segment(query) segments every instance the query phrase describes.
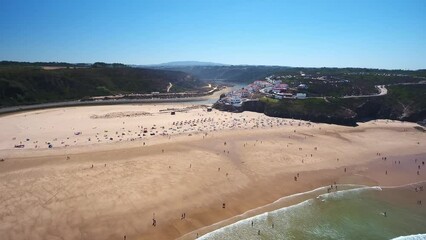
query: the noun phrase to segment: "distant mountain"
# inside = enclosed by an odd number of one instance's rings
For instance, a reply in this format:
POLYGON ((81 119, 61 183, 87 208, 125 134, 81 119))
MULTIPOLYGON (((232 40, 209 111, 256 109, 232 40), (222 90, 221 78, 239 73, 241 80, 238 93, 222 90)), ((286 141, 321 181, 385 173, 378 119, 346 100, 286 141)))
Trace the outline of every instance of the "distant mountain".
POLYGON ((210 62, 192 61, 173 61, 175 62, 170 62, 158 64, 149 65, 149 66, 162 67, 183 67, 200 66, 226 66, 226 64, 216 63, 210 62))
POLYGON ((236 65, 215 65, 205 66, 201 65, 197 66, 185 66, 176 65, 174 66, 152 66, 148 68, 160 69, 164 69, 185 72, 205 81, 214 81, 231 82, 235 83, 237 82, 246 83, 263 78, 281 71, 288 69, 289 67, 278 66, 274 66, 236 65))

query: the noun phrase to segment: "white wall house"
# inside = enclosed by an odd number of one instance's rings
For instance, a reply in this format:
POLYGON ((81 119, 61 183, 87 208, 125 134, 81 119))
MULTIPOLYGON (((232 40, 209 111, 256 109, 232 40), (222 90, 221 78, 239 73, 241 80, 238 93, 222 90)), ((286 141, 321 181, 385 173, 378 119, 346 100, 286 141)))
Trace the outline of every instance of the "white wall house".
POLYGON ((304 93, 297 93, 295 97, 297 99, 306 99, 306 94, 304 93))

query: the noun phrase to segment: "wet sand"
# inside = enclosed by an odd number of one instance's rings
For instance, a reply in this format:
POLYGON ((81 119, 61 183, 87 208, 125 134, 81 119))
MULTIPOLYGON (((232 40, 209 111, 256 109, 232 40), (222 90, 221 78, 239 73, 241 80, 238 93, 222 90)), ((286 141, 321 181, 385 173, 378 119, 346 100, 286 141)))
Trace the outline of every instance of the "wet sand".
POLYGON ((5 160, 0 163, 0 234, 6 239, 79 239, 143 239, 174 239, 180 237, 191 239, 220 226, 201 229, 245 212, 271 203, 285 196, 336 183, 346 183, 388 186, 400 185, 426 180, 425 166, 421 163, 426 160, 426 134, 413 128, 415 124, 381 120, 361 124, 357 128, 322 124, 316 124, 288 119, 270 118, 258 113, 226 113, 188 106, 154 105, 139 106, 135 105, 51 109, 11 115, 0 118, 0 158, 5 160), (22 150, 13 147, 21 142, 26 145, 22 150), (144 128, 150 129, 145 136, 138 136, 144 128), (177 115, 170 115, 171 108, 177 115), (157 225, 152 227, 154 217, 157 225), (47 142, 54 146, 49 149, 47 142))

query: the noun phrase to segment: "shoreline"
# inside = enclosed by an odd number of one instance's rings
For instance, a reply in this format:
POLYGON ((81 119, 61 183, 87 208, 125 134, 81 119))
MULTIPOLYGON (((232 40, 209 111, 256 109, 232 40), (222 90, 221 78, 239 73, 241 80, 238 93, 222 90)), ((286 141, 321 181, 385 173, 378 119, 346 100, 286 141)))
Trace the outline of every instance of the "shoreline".
MULTIPOLYGON (((203 239, 203 237, 215 231, 231 225, 251 219, 266 213, 281 209, 295 206, 310 199, 312 199, 323 194, 327 194, 327 188, 332 184, 336 182, 340 192, 342 187, 347 187, 355 189, 378 187, 384 189, 390 189, 406 187, 426 183, 426 179, 418 181, 409 180, 405 180, 404 184, 394 185, 389 185, 386 181, 382 181, 372 178, 371 172, 365 175, 355 174, 353 173, 367 167, 377 167, 375 159, 371 159, 368 163, 352 166, 356 168, 356 169, 350 172, 348 176, 336 175, 330 174, 335 169, 327 169, 309 172, 306 173, 302 172, 301 175, 312 174, 324 174, 330 177, 328 181, 320 178, 309 188, 301 188, 302 192, 296 192, 285 195, 263 205, 255 206, 241 213, 192 231, 185 234, 176 239, 185 240, 193 239, 197 236, 203 239), (331 183, 322 185, 320 183, 331 183)), ((402 156, 393 156, 393 157, 405 159, 410 159, 413 155, 406 155, 402 156)), ((421 157, 426 159, 426 153, 422 153, 421 157)))
MULTIPOLYGON (((296 193, 286 196, 284 196, 268 204, 251 209, 243 213, 202 228, 195 230, 184 235, 176 239, 182 240, 187 239, 193 239, 194 235, 197 236, 197 233, 202 238, 215 231, 231 225, 237 223, 245 221, 256 217, 269 212, 289 207, 295 206, 317 196, 316 192, 323 194, 327 193, 326 189, 330 186, 323 186, 303 192, 296 193)), ((357 185, 359 188, 368 187, 361 185, 357 185)), ((338 185, 336 186, 342 187, 342 185, 338 185)))
POLYGON ((371 189, 378 188, 381 190, 388 190, 412 187, 426 184, 425 180, 394 186, 367 185, 346 183, 342 184, 335 184, 339 189, 338 191, 326 192, 330 185, 323 186, 302 192, 295 193, 287 196, 284 196, 268 204, 251 209, 245 212, 201 228, 197 229, 177 238, 179 240, 194 239, 194 235, 203 239, 214 232, 232 225, 244 222, 250 219, 254 219, 262 215, 270 213, 275 211, 297 206, 308 201, 319 197, 325 194, 330 194, 354 190, 371 189))
POLYGON ((80 231, 86 239, 116 239, 125 236, 134 239, 193 239, 196 233, 209 232, 212 224, 228 224, 229 219, 245 213, 265 212, 264 206, 276 202, 275 207, 282 203, 278 199, 335 183, 339 184, 384 185, 391 186, 426 180, 422 167, 420 176, 415 174, 416 165, 413 158, 426 159, 423 133, 413 128, 415 124, 408 123, 379 121, 363 123, 356 128, 324 124, 314 124, 285 119, 286 125, 278 125, 282 119, 271 118, 254 113, 237 114, 217 112, 207 113, 197 108, 174 116, 158 113, 165 106, 113 106, 37 111, 30 114, 17 114, 2 118, 8 125, 3 124, 3 146, 8 146, 9 140, 19 132, 12 127, 17 126, 27 135, 40 137, 39 141, 45 141, 54 137, 67 137, 56 130, 48 130, 60 123, 66 131, 82 131, 85 137, 90 136, 91 124, 100 127, 93 132, 115 132, 118 128, 134 132, 140 123, 147 127, 151 123, 168 127, 168 121, 202 118, 215 116, 215 120, 204 127, 200 123, 195 127, 182 125, 182 131, 168 136, 157 136, 143 140, 115 142, 103 142, 92 145, 74 145, 69 148, 37 149, 5 149, 0 151, 0 158, 5 157, 5 161, 0 163, 0 190, 4 193, 0 198, 0 214, 5 223, 0 230, 6 239, 22 238, 27 233, 31 233, 34 239, 45 239, 52 235, 78 238, 80 231), (156 112, 153 116, 126 117, 124 125, 122 118, 102 119, 91 119, 90 115, 110 113, 124 107, 128 109, 156 112), (230 123, 231 129, 211 128, 230 123), (158 224, 155 228, 150 225, 154 214, 158 224), (188 216, 184 220, 179 217, 183 212, 188 216), (389 160, 380 159, 379 152, 389 160), (258 123, 260 128, 251 128, 258 123), (222 203, 226 203, 226 209, 222 208, 222 203), (78 115, 78 119, 68 119, 78 115), (188 133, 192 127, 195 132, 188 133), (26 130, 27 125, 33 127, 26 130))
MULTIPOLYGON (((284 197, 264 206, 248 211, 242 214, 204 228, 189 233, 177 239, 193 239, 199 232, 203 233, 198 237, 201 239, 218 239, 226 233, 232 236, 232 232, 245 227, 250 226, 250 220, 253 228, 253 221, 256 226, 260 224, 272 226, 271 232, 273 230, 275 221, 273 215, 277 221, 277 213, 281 212, 282 217, 282 213, 297 208, 300 210, 300 206, 308 207, 316 202, 323 202, 327 199, 337 199, 347 194, 360 193, 370 191, 376 192, 382 201, 395 204, 400 207, 413 209, 412 199, 424 198, 426 195, 421 189, 418 193, 417 189, 424 186, 426 181, 423 181, 395 186, 365 185, 341 184, 333 185, 340 190, 329 191, 330 185, 284 197), (291 201, 292 198, 298 198, 297 200, 291 201)), ((393 238, 409 234, 423 234, 426 230, 423 225, 423 228, 413 232, 407 232, 403 230, 400 234, 396 234, 393 238)), ((424 209, 417 209, 423 212, 423 217, 426 217, 424 209)), ((387 214, 396 214, 391 211, 387 214)), ((255 236, 255 230, 253 230, 253 236, 255 236)), ((240 237, 242 235, 234 235, 240 237)), ((416 223, 422 225, 422 223, 416 223)))

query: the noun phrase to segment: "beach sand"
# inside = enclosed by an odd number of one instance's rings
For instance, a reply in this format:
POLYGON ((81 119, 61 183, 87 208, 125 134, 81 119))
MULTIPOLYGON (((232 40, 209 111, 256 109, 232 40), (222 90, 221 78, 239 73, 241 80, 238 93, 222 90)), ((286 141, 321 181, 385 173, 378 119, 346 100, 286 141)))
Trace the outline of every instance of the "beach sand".
POLYGON ((204 106, 160 104, 146 105, 121 105, 49 109, 8 115, 0 118, 0 160, 0 208, 0 234, 3 239, 77 239, 146 239, 191 239, 237 220, 233 217, 259 207, 267 205, 283 197, 336 183, 394 186, 426 180, 426 166, 421 163, 426 160, 426 134, 415 129, 416 124, 382 120, 361 123, 359 127, 350 127, 311 123, 297 120, 273 118, 255 112, 231 113, 214 110, 208 113, 204 106), (23 144, 23 149, 14 147, 23 144), (156 226, 151 226, 155 218, 156 226))

